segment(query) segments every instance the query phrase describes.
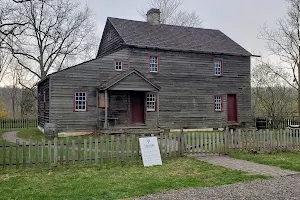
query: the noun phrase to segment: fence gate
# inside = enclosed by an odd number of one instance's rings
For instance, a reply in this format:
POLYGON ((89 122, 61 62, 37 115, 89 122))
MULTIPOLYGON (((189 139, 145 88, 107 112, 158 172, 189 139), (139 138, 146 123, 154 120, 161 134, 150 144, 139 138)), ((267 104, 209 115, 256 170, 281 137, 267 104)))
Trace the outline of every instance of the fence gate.
POLYGON ((226 147, 225 145, 227 141, 226 134, 225 132, 201 132, 189 133, 185 134, 185 138, 186 152, 188 154, 200 154, 204 155, 221 154, 225 154, 226 152, 226 147))

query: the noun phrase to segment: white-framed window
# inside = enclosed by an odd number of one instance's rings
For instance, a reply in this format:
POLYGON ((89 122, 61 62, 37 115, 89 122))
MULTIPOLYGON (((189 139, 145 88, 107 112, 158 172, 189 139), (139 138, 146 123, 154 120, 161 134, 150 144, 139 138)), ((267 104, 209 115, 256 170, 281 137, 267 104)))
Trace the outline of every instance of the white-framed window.
POLYGON ((214 63, 214 75, 217 76, 222 76, 223 70, 222 72, 223 68, 222 70, 223 66, 223 61, 221 60, 215 60, 214 63))
POLYGON ((111 31, 108 31, 107 36, 107 41, 110 41, 112 39, 112 35, 111 31))
POLYGON ((115 70, 118 71, 122 71, 122 67, 123 65, 122 61, 115 61, 115 70))
POLYGON ((74 94, 74 111, 81 111, 79 112, 87 111, 87 92, 83 91, 75 91, 74 94))
POLYGON ((155 111, 156 109, 156 95, 154 94, 147 94, 146 100, 147 110, 148 111, 155 111))
POLYGON ((222 96, 214 96, 214 107, 215 111, 222 111, 222 96))
POLYGON ((158 72, 159 66, 159 57, 157 56, 150 56, 149 61, 149 68, 150 72, 158 72))

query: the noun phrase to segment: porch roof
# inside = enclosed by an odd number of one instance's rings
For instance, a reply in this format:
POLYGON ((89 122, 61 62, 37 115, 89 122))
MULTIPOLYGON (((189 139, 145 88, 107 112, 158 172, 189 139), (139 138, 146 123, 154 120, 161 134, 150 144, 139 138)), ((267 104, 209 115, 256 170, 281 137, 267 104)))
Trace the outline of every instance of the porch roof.
POLYGON ((142 91, 159 91, 160 87, 147 78, 141 73, 137 70, 135 69, 131 69, 133 70, 128 70, 119 74, 106 82, 105 82, 98 87, 99 90, 123 90, 142 91))

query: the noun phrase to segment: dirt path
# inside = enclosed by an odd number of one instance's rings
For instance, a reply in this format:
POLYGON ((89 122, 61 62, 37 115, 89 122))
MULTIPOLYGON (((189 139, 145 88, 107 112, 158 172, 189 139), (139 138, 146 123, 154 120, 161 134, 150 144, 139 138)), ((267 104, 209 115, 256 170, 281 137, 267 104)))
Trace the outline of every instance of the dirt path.
POLYGON ((261 180, 249 182, 245 182, 228 185, 219 186, 215 187, 194 189, 183 189, 175 191, 171 191, 163 193, 151 195, 145 197, 139 198, 145 200, 182 200, 180 199, 189 200, 196 200, 201 199, 205 200, 209 199, 218 200, 233 200, 237 199, 262 200, 272 200, 299 199, 300 193, 300 175, 293 175, 287 176, 278 177, 268 180, 261 180))
POLYGON ((12 132, 7 132, 3 134, 3 139, 7 141, 12 143, 16 143, 16 141, 18 138, 21 145, 24 141, 26 144, 29 144, 29 141, 26 140, 18 137, 17 135, 18 131, 10 131, 12 132))
POLYGON ((212 156, 189 156, 189 157, 206 162, 207 162, 214 165, 222 166, 229 169, 245 171, 251 174, 261 174, 274 177, 291 175, 298 174, 300 173, 298 172, 282 169, 278 167, 261 164, 256 163, 244 160, 237 159, 231 158, 228 156, 224 156, 214 155, 212 156))

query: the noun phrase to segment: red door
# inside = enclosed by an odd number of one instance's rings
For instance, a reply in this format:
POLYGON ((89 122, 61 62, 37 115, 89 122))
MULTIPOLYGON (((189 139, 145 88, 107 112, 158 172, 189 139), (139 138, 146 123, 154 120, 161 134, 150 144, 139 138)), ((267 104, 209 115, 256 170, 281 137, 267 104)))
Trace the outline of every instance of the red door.
POLYGON ((144 104, 144 93, 140 92, 135 92, 131 94, 131 99, 130 97, 131 105, 131 113, 132 123, 135 124, 144 124, 144 109, 145 111, 144 104))
POLYGON ((237 110, 238 112, 237 105, 237 98, 236 94, 228 94, 227 97, 227 110, 228 118, 228 122, 238 122, 238 118, 237 117, 238 115, 237 110))

